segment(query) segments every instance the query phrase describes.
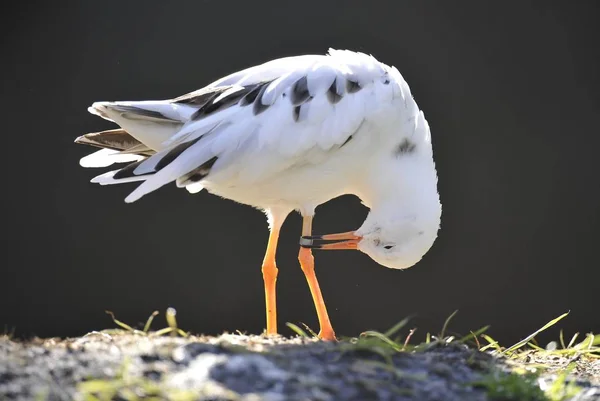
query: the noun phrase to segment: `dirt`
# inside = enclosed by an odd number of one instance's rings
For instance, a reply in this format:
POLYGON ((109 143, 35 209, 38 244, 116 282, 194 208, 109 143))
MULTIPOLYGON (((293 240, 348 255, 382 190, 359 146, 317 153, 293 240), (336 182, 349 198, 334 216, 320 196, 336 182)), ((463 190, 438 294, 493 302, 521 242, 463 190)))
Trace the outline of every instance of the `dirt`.
MULTIPOLYGON (((102 332, 94 332, 79 338, 18 341, 0 336, 0 400, 94 400, 98 399, 121 400, 155 399, 190 400, 405 400, 431 401, 436 400, 491 400, 489 389, 477 383, 494 372, 506 371, 509 367, 504 361, 461 344, 439 344, 418 352, 397 352, 378 346, 361 347, 349 342, 327 343, 301 337, 292 338, 252 336, 227 334, 216 337, 192 337, 150 336, 114 330, 102 332)), ((599 364, 582 368, 578 383, 583 389, 575 400, 600 400, 599 364)), ((551 385, 554 376, 550 373, 539 379, 540 386, 551 385)), ((522 400, 519 395, 505 395, 504 400, 522 400)))

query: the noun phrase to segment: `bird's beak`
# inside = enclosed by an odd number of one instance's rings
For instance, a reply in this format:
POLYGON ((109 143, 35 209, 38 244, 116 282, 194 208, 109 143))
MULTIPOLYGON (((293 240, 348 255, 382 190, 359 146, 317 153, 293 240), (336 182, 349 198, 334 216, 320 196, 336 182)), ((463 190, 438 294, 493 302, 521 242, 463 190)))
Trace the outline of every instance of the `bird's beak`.
POLYGON ((363 237, 358 236, 352 231, 348 232, 333 234, 321 235, 301 236, 300 243, 301 247, 314 249, 331 250, 356 250, 359 242, 363 237), (321 243, 322 241, 326 241, 326 243, 321 243))

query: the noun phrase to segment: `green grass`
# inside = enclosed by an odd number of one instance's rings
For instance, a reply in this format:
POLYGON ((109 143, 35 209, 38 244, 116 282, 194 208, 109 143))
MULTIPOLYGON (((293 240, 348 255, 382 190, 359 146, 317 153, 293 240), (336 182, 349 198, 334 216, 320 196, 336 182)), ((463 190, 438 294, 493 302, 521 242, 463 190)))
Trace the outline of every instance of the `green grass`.
MULTIPOLYGON (((536 336, 554 326, 570 313, 565 313, 551 320, 537 330, 511 346, 504 347, 486 333, 490 326, 483 327, 459 339, 446 334, 452 318, 456 315, 457 310, 448 317, 437 335, 427 333, 424 342, 413 345, 409 344, 415 329, 411 329, 404 339, 399 333, 409 322, 408 318, 404 319, 389 330, 383 333, 375 331, 365 331, 357 338, 345 338, 341 344, 342 350, 365 350, 381 355, 390 367, 393 354, 397 352, 419 352, 440 344, 460 343, 467 344, 481 352, 487 352, 500 358, 507 362, 509 371, 494 368, 480 381, 472 384, 486 389, 491 399, 504 399, 564 401, 572 398, 582 390, 568 377, 576 370, 573 362, 577 360, 584 364, 592 364, 600 359, 600 336, 589 332, 582 341, 578 342, 579 333, 574 334, 568 343, 564 340, 564 334, 561 330, 558 342, 554 341, 544 348, 537 343, 536 336), (558 375, 551 385, 541 389, 540 382, 541 374, 550 372, 558 375), (557 359, 563 361, 566 357, 567 361, 562 365, 556 363, 557 359)), ((298 334, 308 338, 308 334, 295 325, 287 324, 298 334)))
POLYGON ((505 399, 525 401, 543 401, 548 399, 547 395, 542 391, 538 384, 538 376, 530 373, 524 374, 509 374, 496 370, 486 375, 479 381, 472 383, 475 387, 481 387, 486 389, 489 397, 493 400, 505 400, 505 399))
MULTIPOLYGON (((178 335, 184 337, 188 337, 190 334, 178 328, 176 318, 176 310, 173 308, 168 308, 165 314, 166 320, 168 324, 168 327, 152 332, 150 331, 153 320, 159 313, 158 311, 154 311, 147 320, 143 330, 138 330, 127 324, 117 319, 112 311, 105 311, 112 319, 115 324, 125 331, 144 336, 161 336, 167 334, 174 336, 178 335)), ((110 330, 105 330, 105 332, 110 332, 110 330)))

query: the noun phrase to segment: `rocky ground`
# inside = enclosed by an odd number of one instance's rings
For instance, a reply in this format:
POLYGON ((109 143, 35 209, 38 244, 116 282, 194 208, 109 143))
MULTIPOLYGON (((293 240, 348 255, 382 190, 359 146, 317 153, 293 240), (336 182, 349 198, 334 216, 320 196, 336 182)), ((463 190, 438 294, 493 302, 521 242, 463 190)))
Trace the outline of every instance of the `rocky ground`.
MULTIPOLYGON (((407 351, 398 350, 398 344, 388 344, 385 338, 374 337, 326 343, 307 337, 286 338, 224 334, 218 337, 160 335, 122 330, 109 330, 69 339, 38 339, 27 341, 14 341, 6 336, 0 338, 0 400, 136 400, 140 399, 169 400, 412 400, 542 400, 547 399, 600 400, 600 359, 570 360, 570 366, 576 366, 569 376, 557 374, 551 368, 541 376, 510 373, 515 370, 514 363, 456 342, 432 342, 407 351), (559 391, 543 392, 553 386, 558 378, 559 391), (574 378, 573 384, 565 385, 565 378, 574 378)), ((557 367, 566 361, 553 361, 557 367)))

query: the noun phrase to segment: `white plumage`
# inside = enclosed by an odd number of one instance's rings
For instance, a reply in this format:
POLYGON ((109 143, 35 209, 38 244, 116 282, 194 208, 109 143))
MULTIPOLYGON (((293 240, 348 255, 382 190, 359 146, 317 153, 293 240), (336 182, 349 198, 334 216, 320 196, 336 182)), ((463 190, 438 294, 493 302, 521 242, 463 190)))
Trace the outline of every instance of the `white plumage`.
MULTIPOLYGON (((282 58, 229 75, 195 92, 171 100, 134 102, 99 102, 92 105, 90 112, 117 123, 121 128, 124 146, 107 145, 101 135, 95 138, 81 137, 76 141, 108 148, 81 159, 84 167, 103 167, 113 162, 140 160, 124 168, 99 175, 91 181, 102 185, 138 181, 142 183, 126 198, 126 202, 133 202, 172 181, 194 194, 205 187, 210 192, 267 211, 272 231, 277 231, 291 210, 298 210, 305 218, 312 218, 317 206, 335 197, 349 193, 357 195, 372 211, 349 243, 385 266, 399 268, 411 267, 429 250, 437 235, 441 214, 429 126, 411 95, 409 87, 396 68, 388 66, 365 54, 348 51, 330 50, 328 54, 282 58), (142 154, 135 152, 136 147, 150 150, 142 154)), ((307 238, 306 247, 320 247, 307 238)))

